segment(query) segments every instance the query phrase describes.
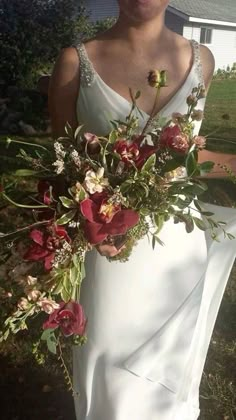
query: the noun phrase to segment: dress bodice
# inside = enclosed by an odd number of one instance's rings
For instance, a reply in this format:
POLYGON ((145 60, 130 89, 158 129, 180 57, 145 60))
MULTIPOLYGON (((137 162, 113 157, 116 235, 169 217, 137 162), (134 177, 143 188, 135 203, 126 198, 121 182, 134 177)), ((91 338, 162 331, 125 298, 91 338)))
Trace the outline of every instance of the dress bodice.
MULTIPOLYGON (((77 116, 79 123, 84 125, 84 130, 99 135, 105 135, 109 133, 112 128, 111 120, 124 120, 129 113, 131 108, 131 103, 106 84, 95 70, 91 61, 90 61, 84 44, 79 44, 76 47, 80 60, 80 88, 77 103, 77 116)), ((185 113, 187 110, 186 98, 191 93, 192 89, 200 84, 204 86, 199 44, 192 39, 191 43, 193 54, 192 66, 188 75, 181 87, 161 110, 158 114, 159 117, 170 117, 173 112, 185 113)), ((140 127, 144 127, 149 115, 142 110, 142 116, 138 114, 140 127)), ((205 97, 198 102, 198 109, 204 110, 205 101, 205 97)), ((199 131, 201 123, 196 121, 195 130, 196 135, 199 131)))

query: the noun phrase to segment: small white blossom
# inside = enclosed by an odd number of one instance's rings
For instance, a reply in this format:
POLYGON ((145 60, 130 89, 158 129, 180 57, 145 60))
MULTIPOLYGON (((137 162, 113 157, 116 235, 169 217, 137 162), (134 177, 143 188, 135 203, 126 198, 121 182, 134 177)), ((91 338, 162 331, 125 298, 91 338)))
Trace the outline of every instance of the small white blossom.
POLYGON ((57 160, 53 163, 53 167, 54 165, 56 168, 56 170, 55 170, 57 174, 61 174, 63 172, 64 168, 64 162, 61 160, 57 160))
POLYGON ((26 281, 29 286, 37 285, 36 284, 38 279, 35 277, 31 277, 33 276, 28 275, 26 281))
POLYGON ((57 159, 60 160, 66 156, 66 150, 65 152, 64 148, 61 143, 57 142, 54 143, 54 148, 56 153, 57 159))
POLYGON ((104 168, 99 168, 95 174, 95 172, 91 170, 87 171, 85 179, 83 185, 86 190, 91 194, 93 194, 97 192, 100 193, 104 190, 105 187, 109 186, 109 182, 107 178, 103 178, 104 172, 104 168))
POLYGON ((78 152, 74 149, 71 153, 71 158, 76 166, 79 167, 81 166, 81 162, 78 152))

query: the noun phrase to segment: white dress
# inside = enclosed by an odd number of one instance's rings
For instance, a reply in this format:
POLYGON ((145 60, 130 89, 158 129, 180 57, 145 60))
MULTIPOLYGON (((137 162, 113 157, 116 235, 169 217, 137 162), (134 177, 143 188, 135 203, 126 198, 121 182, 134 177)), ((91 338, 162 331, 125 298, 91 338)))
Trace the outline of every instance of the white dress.
MULTIPOLYGON (((142 239, 135 248, 128 262, 110 262, 95 250, 88 253, 86 260, 86 276, 82 288, 81 300, 88 318, 87 344, 80 348, 74 347, 74 386, 81 396, 75 398, 76 420, 196 420, 199 415, 198 391, 208 347, 218 310, 236 253, 236 240, 225 240, 221 234, 220 242, 213 242, 209 236, 196 228, 192 234, 185 233, 184 224, 175 224, 171 220, 165 224, 160 236, 165 245, 158 245, 153 249, 147 238, 142 239)), ((79 122, 85 124, 85 130, 101 135, 107 134, 111 128, 108 121, 115 119, 123 119, 130 112, 130 103, 108 86, 97 74, 88 58, 84 46, 80 45, 78 49, 81 65, 81 85, 77 105, 79 122)), ((169 116, 175 111, 186 112, 186 98, 191 92, 192 88, 203 82, 198 44, 192 40, 193 54, 193 66, 184 84, 166 106, 161 110, 160 115, 169 116)), ((236 210, 212 205, 204 205, 216 213, 216 220, 228 220, 227 231, 236 235, 236 210)), ((140 118, 140 124, 144 125, 149 116, 144 112, 144 119, 140 118)), ((204 109, 204 99, 199 103, 199 108, 204 109)), ((201 124, 195 127, 197 133, 201 124)))

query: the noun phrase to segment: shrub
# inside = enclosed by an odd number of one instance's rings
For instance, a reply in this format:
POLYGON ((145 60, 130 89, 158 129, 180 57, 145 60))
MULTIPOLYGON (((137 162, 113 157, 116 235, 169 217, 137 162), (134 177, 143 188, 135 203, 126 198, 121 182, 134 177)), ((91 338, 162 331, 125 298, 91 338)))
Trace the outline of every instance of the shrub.
POLYGON ((0 75, 5 85, 17 84, 26 87, 32 87, 35 83, 38 77, 39 72, 47 72, 58 53, 61 48, 70 45, 80 37, 88 36, 90 28, 84 6, 78 6, 78 0, 0 0, 0 26, 1 30, 0 45, 1 56, 0 67, 0 75))

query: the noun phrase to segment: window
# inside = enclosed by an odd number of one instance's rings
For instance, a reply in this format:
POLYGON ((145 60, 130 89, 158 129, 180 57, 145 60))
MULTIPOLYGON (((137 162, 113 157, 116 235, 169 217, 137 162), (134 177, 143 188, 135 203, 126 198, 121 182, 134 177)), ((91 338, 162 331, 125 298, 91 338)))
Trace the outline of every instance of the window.
POLYGON ((211 44, 212 40, 212 30, 211 28, 203 27, 201 29, 200 39, 200 43, 203 44, 211 44))

